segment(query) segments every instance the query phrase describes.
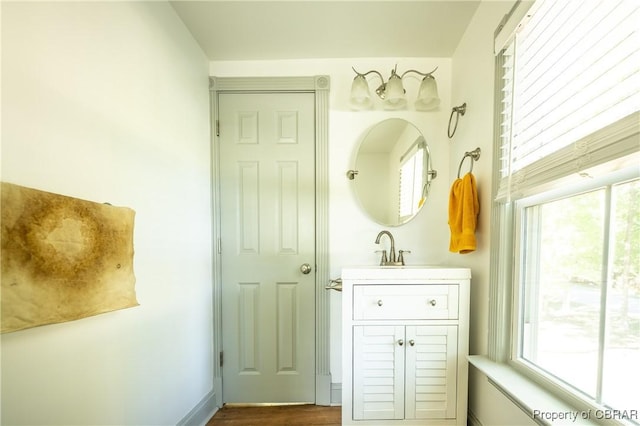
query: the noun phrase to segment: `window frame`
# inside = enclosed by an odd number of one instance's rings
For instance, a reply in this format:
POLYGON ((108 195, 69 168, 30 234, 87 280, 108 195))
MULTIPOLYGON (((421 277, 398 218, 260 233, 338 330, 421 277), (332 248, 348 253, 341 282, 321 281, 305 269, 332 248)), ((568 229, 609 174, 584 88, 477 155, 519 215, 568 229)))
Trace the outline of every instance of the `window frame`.
MULTIPOLYGON (((508 358, 508 364, 517 371, 542 386, 548 391, 576 406, 584 410, 606 410, 612 408, 596 402, 597 396, 592 399, 576 388, 540 368, 536 364, 521 357, 523 340, 522 331, 522 323, 525 312, 522 275, 523 277, 525 250, 526 243, 524 238, 526 231, 525 210, 530 207, 540 206, 550 202, 586 193, 595 190, 603 189, 610 191, 613 186, 640 178, 640 168, 631 166, 605 175, 597 178, 584 177, 582 181, 575 184, 516 200, 512 202, 513 221, 512 236, 514 243, 513 273, 512 284, 512 313, 510 323, 510 346, 508 358)), ((610 227, 605 225, 603 232, 603 243, 609 240, 610 227)), ((603 267, 609 260, 610 253, 603 256, 603 267)), ((600 318, 606 317, 607 313, 606 309, 599 313, 600 318)), ((601 322, 599 333, 603 333, 605 324, 601 322)), ((599 358, 603 355, 604 347, 599 347, 599 358)), ((600 378, 602 374, 602 363, 597 373, 600 378)), ((613 407, 622 410, 626 407, 613 407)), ((606 202, 611 203, 610 196, 606 202)), ((600 291, 602 296, 603 289, 601 286, 600 291)))

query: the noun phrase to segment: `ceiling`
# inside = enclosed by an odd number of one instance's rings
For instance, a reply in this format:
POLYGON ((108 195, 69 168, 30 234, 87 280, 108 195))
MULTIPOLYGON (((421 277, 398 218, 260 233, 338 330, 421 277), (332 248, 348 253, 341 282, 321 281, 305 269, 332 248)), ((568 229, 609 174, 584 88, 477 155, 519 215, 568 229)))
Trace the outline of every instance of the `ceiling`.
POLYGON ((388 57, 451 57, 481 0, 467 1, 463 0, 369 1, 290 0, 286 1, 210 0, 201 1, 177 0, 170 3, 210 60, 215 61, 388 57))

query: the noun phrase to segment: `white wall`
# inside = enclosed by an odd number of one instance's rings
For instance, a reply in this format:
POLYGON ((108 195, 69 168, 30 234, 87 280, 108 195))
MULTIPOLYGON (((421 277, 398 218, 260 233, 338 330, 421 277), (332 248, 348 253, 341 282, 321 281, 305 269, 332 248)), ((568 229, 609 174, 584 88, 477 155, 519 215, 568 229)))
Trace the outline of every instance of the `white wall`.
MULTIPOLYGON (((379 248, 374 242, 378 232, 386 228, 375 223, 362 213, 351 187, 352 182, 346 178, 346 171, 354 168, 356 150, 361 139, 372 125, 387 118, 398 117, 412 122, 423 134, 431 150, 434 167, 440 176, 433 183, 425 207, 412 222, 398 228, 390 228, 395 238, 397 249, 410 250, 405 259, 408 264, 442 264, 446 261, 448 248, 447 201, 449 185, 449 144, 446 134, 451 88, 450 78, 451 68, 451 58, 354 58, 289 61, 266 61, 210 62, 210 75, 217 77, 330 75, 331 80, 329 130, 330 180, 329 184, 330 272, 333 278, 340 277, 342 267, 353 265, 375 265, 379 263, 379 255, 373 252, 379 248), (362 72, 375 68, 386 77, 397 62, 399 72, 409 69, 416 69, 427 72, 438 66, 438 70, 434 73, 442 102, 439 110, 431 112, 417 112, 411 108, 420 80, 416 78, 405 78, 405 87, 411 109, 403 111, 384 111, 380 108, 370 111, 353 111, 347 106, 350 88, 354 75, 351 66, 362 72)), ((331 312, 331 329, 330 334, 332 383, 341 383, 341 293, 331 292, 330 306, 331 312)), ((372 79, 370 85, 373 90, 380 81, 372 79)), ((388 243, 385 239, 385 249, 388 243)))
MULTIPOLYGON (((492 164, 493 152, 494 49, 493 44, 493 34, 502 18, 511 8, 515 1, 500 1, 482 1, 452 58, 452 101, 455 106, 467 103, 466 115, 459 117, 459 125, 450 145, 451 149, 449 167, 451 180, 455 180, 460 162, 465 152, 480 147, 482 152, 479 161, 474 164, 473 172, 477 180, 480 211, 476 235, 478 247, 475 252, 463 255, 455 254, 448 255, 448 264, 470 267, 472 271, 471 294, 470 354, 487 354, 489 283, 491 184, 493 169, 496 165, 492 164)), ((489 383, 483 374, 471 366, 469 386, 469 410, 484 425, 527 425, 535 423, 489 383)), ((461 175, 468 171, 470 162, 467 158, 463 165, 461 175)))
POLYGON ((140 306, 63 324, 51 325, 2 335, 1 424, 161 425, 176 424, 212 390, 213 362, 212 349, 209 129, 207 60, 168 3, 134 2, 2 3, 2 180, 79 198, 130 207, 136 211, 134 236, 136 288, 140 306))

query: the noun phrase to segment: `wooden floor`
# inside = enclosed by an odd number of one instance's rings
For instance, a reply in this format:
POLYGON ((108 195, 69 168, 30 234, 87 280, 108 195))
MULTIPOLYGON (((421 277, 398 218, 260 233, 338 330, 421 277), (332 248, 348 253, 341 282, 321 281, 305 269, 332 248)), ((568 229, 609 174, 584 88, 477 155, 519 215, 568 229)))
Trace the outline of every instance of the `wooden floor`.
POLYGON ((209 420, 206 426, 273 426, 296 425, 324 425, 339 426, 341 423, 341 407, 330 407, 310 405, 290 405, 286 406, 248 407, 233 407, 225 406, 216 412, 213 418, 209 420))

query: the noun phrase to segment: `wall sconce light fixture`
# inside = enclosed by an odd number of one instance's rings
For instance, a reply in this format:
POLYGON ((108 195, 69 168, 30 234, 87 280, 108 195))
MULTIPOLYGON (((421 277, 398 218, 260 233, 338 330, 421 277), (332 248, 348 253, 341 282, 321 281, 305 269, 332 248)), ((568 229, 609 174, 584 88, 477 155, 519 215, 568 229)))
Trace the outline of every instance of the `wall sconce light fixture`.
POLYGON ((374 73, 381 79, 381 84, 374 92, 383 100, 384 108, 390 110, 395 110, 404 108, 407 102, 403 85, 402 80, 407 73, 415 73, 423 76, 415 103, 416 110, 423 111, 428 111, 437 108, 440 103, 435 79, 432 74, 437 70, 437 66, 432 72, 424 73, 414 70, 409 70, 399 75, 396 67, 391 72, 390 78, 386 82, 380 72, 375 70, 371 70, 365 73, 360 73, 352 67, 353 71, 357 74, 352 83, 350 102, 352 108, 358 110, 370 109, 373 104, 368 83, 365 77, 369 74, 374 73))

